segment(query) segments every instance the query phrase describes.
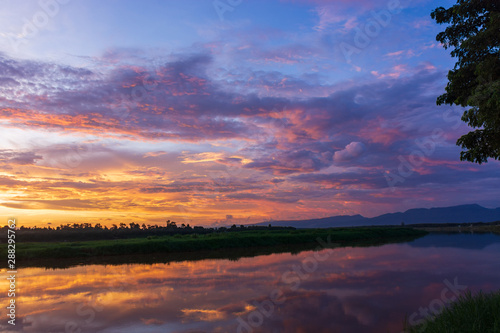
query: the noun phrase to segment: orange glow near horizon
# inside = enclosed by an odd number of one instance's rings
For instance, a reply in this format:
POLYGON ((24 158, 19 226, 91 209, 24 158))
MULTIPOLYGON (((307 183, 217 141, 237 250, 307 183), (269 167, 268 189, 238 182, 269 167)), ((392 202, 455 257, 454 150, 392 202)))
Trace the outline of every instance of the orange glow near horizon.
MULTIPOLYGON (((168 220, 194 225, 212 226, 255 223, 269 220, 310 218, 355 213, 359 204, 346 208, 343 200, 333 205, 330 200, 319 200, 302 195, 301 191, 335 189, 340 187, 321 183, 305 185, 286 181, 286 175, 311 168, 308 164, 284 166, 272 165, 266 170, 259 167, 248 168, 259 155, 238 153, 249 144, 246 140, 216 140, 210 151, 201 151, 188 143, 177 142, 153 143, 158 150, 152 149, 147 143, 135 142, 137 149, 113 149, 131 143, 126 139, 93 136, 94 130, 87 130, 86 136, 76 133, 69 134, 62 131, 51 131, 51 141, 39 139, 47 134, 46 130, 29 131, 16 129, 10 137, 10 147, 1 151, 0 170, 0 215, 6 223, 8 218, 16 217, 19 226, 56 226, 69 223, 89 223, 109 226, 120 223, 163 224, 168 220)), ((280 141, 293 140, 285 135, 280 141)), ((278 136, 278 132, 269 133, 278 136)), ((262 140, 270 139, 266 136, 262 140)))
MULTIPOLYGON (((70 223, 89 223, 109 226, 122 223, 163 224, 168 220, 192 225, 215 226, 256 223, 266 221, 323 218, 328 216, 361 214, 368 217, 425 206, 432 202, 441 207, 475 202, 458 195, 471 187, 469 181, 449 182, 437 192, 433 184, 451 171, 460 180, 465 172, 483 188, 483 179, 476 179, 478 168, 452 160, 445 154, 430 154, 411 170, 411 176, 399 177, 398 188, 392 189, 386 179, 389 172, 399 172, 401 158, 411 159, 411 154, 420 147, 417 140, 409 141, 407 130, 400 123, 404 118, 384 115, 385 107, 370 115, 363 105, 375 97, 361 90, 384 86, 385 76, 358 87, 349 82, 345 87, 327 86, 299 96, 287 89, 279 94, 264 78, 260 87, 267 87, 260 94, 244 89, 233 91, 233 85, 216 80, 206 73, 210 68, 210 56, 166 60, 154 68, 146 58, 133 65, 118 54, 96 59, 93 70, 82 73, 82 69, 42 62, 32 63, 10 59, 9 66, 19 67, 16 73, 24 73, 23 67, 35 66, 41 73, 56 73, 54 77, 42 74, 34 84, 26 77, 18 77, 18 84, 4 90, 0 107, 0 128, 4 137, 0 149, 0 226, 13 216, 24 226, 54 226, 70 223), (416 185, 420 175, 429 186, 416 185), (52 88, 32 88, 30 84, 52 88), (193 62, 188 67, 183 61, 193 62)), ((393 69, 403 77, 417 69, 397 65, 393 69)), ((480 201, 491 203, 494 196, 487 191, 477 191, 480 201)), ((431 143, 437 146, 454 139, 443 127, 441 141, 431 143)), ((282 76, 277 87, 284 88, 295 81, 282 76)), ((391 80, 385 98, 390 98, 391 80)), ((495 175, 494 163, 487 165, 495 175)), ((390 112, 399 112, 396 106, 390 112)))

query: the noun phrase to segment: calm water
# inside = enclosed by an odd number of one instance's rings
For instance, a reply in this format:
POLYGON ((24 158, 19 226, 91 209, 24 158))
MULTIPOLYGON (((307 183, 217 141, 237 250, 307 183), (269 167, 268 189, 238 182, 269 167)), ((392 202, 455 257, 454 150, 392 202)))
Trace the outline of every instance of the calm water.
MULTIPOLYGON (((438 311, 446 299, 452 298, 465 289, 490 291, 500 289, 500 237, 492 235, 430 235, 413 242, 364 248, 342 248, 330 250, 302 252, 298 255, 277 254, 241 259, 237 261, 221 260, 189 261, 169 264, 104 266, 96 265, 59 269, 25 268, 19 270, 17 277, 17 324, 12 332, 134 332, 385 332, 401 332, 405 314, 413 315, 414 322, 422 318, 419 310, 438 311)), ((2 319, 0 331, 7 332, 13 328, 2 319)), ((6 292, 1 292, 0 301, 6 305, 6 292)), ((1 290, 8 290, 3 278, 1 290)))

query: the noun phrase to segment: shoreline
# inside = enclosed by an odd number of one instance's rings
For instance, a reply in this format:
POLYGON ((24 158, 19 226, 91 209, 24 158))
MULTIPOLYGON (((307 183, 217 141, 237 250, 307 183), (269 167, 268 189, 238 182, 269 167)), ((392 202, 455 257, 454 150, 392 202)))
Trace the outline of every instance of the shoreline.
MULTIPOLYGON (((69 265, 110 263, 114 261, 121 263, 128 261, 148 261, 148 259, 174 261, 178 259, 202 259, 215 258, 236 260, 242 257, 255 255, 288 252, 296 252, 333 247, 360 246, 368 246, 413 240, 428 234, 427 231, 406 227, 362 227, 352 228, 308 229, 285 231, 278 230, 244 231, 199 235, 198 234, 154 237, 150 237, 97 241, 69 242, 37 242, 23 243, 21 233, 16 244, 17 267, 21 267, 69 265)), ((0 252, 6 254, 8 248, 4 245, 0 247, 0 252)), ((1 267, 6 268, 4 263, 1 267)))
POLYGON ((484 223, 480 222, 476 223, 448 224, 443 224, 421 225, 408 225, 416 229, 438 233, 492 233, 500 235, 500 222, 484 223))

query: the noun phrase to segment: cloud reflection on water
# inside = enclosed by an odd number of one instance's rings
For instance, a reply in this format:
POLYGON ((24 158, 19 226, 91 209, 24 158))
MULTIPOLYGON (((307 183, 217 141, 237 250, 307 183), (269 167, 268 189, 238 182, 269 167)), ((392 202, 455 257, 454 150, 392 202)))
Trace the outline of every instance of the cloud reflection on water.
MULTIPOLYGON (((207 260, 166 264, 103 266, 96 265, 50 270, 35 268, 24 268, 18 273, 17 322, 14 332, 77 332, 78 327, 83 332, 236 332, 239 317, 246 321, 249 314, 256 310, 255 302, 261 303, 270 299, 270 293, 277 289, 281 291, 284 302, 275 306, 272 312, 254 332, 400 332, 405 315, 416 311, 441 294, 444 278, 453 281, 454 277, 474 291, 481 289, 487 291, 500 289, 500 273, 499 266, 500 239, 483 249, 470 249, 455 247, 413 246, 409 244, 393 244, 376 247, 335 249, 325 261, 319 262, 316 270, 303 279, 296 290, 282 280, 283 274, 313 255, 312 250, 297 254, 276 254, 236 260, 207 260)), ((470 235, 472 241, 482 240, 480 235, 470 235)), ((1 331, 8 332, 13 328, 3 325, 1 331)), ((0 286, 6 287, 3 280, 0 286)))

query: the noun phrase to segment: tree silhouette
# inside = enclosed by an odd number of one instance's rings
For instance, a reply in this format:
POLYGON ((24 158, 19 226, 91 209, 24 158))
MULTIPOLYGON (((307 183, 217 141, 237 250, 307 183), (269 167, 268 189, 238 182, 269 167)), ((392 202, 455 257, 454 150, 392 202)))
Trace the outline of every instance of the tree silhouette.
POLYGON ((446 50, 453 46, 452 57, 459 58, 453 69, 449 71, 446 92, 437 98, 437 104, 458 105, 471 108, 464 112, 462 120, 472 127, 477 129, 464 135, 457 140, 457 144, 466 150, 461 152, 460 159, 481 164, 489 158, 500 159, 500 0, 458 0, 456 4, 447 9, 441 7, 437 8, 431 13, 431 17, 439 24, 447 23, 451 24, 436 36, 436 40, 442 43, 446 50))

